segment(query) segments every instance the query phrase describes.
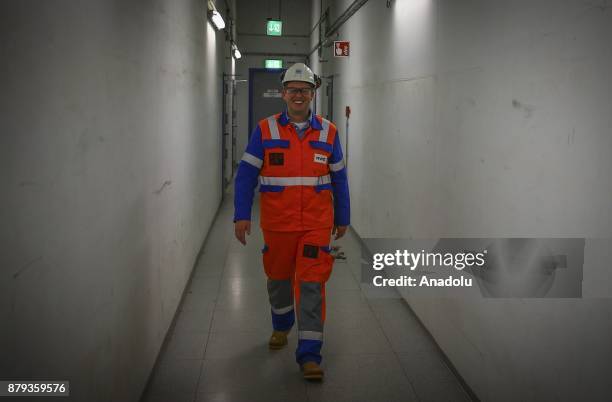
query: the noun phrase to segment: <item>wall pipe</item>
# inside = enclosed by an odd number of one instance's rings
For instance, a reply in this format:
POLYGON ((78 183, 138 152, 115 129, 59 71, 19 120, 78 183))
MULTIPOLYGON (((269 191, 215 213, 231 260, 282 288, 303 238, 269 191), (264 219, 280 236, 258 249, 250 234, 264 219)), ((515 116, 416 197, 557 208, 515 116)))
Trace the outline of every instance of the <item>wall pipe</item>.
POLYGON ((272 52, 245 52, 247 51, 241 53, 246 56, 271 56, 269 57, 278 56, 299 57, 307 58, 307 54, 298 53, 294 53, 272 52))
MULTIPOLYGON (((327 28, 325 32, 325 36, 323 40, 319 40, 318 44, 310 51, 309 56, 313 53, 318 50, 323 46, 327 46, 331 44, 328 40, 332 35, 338 31, 341 26, 365 4, 369 0, 354 0, 352 4, 327 28)), ((327 10, 326 13, 327 16, 327 10)))

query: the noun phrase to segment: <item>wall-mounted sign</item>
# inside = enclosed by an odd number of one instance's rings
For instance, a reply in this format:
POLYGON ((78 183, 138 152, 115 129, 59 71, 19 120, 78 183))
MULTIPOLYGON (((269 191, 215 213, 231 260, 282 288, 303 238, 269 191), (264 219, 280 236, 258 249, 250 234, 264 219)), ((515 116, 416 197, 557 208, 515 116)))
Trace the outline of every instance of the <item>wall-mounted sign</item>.
POLYGON ((349 57, 350 49, 349 51, 350 46, 350 42, 348 41, 334 41, 334 56, 337 57, 349 57))
POLYGON ((266 92, 264 92, 262 96, 265 98, 280 98, 282 97, 282 93, 277 89, 267 89, 266 92))
POLYGON ((278 69, 283 68, 283 61, 280 59, 265 59, 265 68, 272 69, 278 69))
POLYGON ((268 20, 267 23, 267 35, 270 36, 281 36, 282 34, 282 21, 278 20, 268 20))

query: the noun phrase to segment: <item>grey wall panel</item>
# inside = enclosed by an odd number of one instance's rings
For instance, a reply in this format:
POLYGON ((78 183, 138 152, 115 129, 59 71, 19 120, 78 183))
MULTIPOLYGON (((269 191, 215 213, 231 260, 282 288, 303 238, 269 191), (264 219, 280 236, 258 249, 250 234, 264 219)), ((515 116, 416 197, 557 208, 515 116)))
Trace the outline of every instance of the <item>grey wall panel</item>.
POLYGON ((198 252, 220 201, 220 102, 223 36, 215 32, 204 19, 205 3, 198 1, 34 1, 2 2, 0 32, 2 61, 0 107, 0 159, 2 167, 0 282, 1 345, 0 378, 66 378, 72 380, 74 401, 134 401, 140 396, 179 301, 198 252))
MULTIPOLYGON (((606 5, 571 1, 463 1, 430 1, 367 2, 340 30, 337 38, 351 41, 350 59, 333 58, 326 47, 323 58, 331 60, 316 67, 325 74, 335 74, 334 116, 343 138, 346 125, 344 106, 351 105, 349 163, 354 228, 364 237, 438 238, 443 236, 466 237, 586 237, 583 299, 551 300, 457 300, 409 298, 409 302, 473 390, 484 400, 566 400, 608 398, 612 393, 604 377, 612 368, 609 335, 612 331, 610 299, 589 299, 594 296, 610 297, 609 242, 612 219, 612 184, 606 172, 612 171, 612 141, 611 130, 612 92, 607 75, 612 69, 612 55, 607 38, 612 37, 611 13, 606 5)), ((331 4, 333 20, 342 10, 338 2, 324 2, 323 9, 331 4)), ((314 11, 320 2, 312 1, 314 11)))

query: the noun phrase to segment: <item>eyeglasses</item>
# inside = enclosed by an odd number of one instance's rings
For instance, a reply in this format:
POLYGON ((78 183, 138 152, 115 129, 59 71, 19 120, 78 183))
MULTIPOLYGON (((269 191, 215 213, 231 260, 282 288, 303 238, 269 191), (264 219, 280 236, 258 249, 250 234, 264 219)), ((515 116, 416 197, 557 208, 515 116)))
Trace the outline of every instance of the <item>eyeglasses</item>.
POLYGON ((311 95, 315 92, 313 88, 303 88, 287 87, 285 89, 288 94, 292 96, 296 95, 299 93, 305 96, 311 95))

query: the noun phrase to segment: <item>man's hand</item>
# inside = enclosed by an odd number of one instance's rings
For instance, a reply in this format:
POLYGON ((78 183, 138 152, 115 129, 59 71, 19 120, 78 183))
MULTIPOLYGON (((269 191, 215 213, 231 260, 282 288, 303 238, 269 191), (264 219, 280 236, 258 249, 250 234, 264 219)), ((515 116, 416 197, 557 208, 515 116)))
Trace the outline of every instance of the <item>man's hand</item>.
POLYGON ((238 240, 244 245, 246 245, 246 240, 245 233, 249 235, 250 235, 251 227, 251 221, 247 220, 239 220, 235 222, 235 235, 238 240))
POLYGON ((335 234, 334 240, 336 240, 344 236, 348 227, 349 226, 334 226, 332 232, 332 234, 335 234))

